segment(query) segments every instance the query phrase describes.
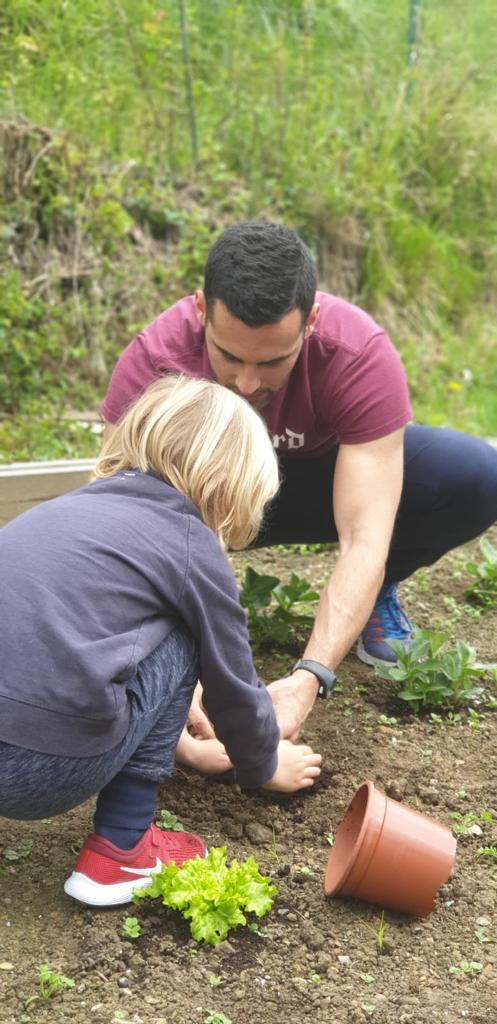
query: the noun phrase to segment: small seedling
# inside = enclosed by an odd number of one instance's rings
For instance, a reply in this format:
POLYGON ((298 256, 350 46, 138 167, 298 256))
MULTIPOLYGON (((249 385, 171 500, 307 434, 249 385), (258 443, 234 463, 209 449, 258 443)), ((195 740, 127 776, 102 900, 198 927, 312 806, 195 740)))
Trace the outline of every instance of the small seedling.
POLYGON ((207 1017, 204 1018, 203 1024, 232 1024, 232 1021, 221 1012, 210 1011, 207 1017))
POLYGON ((297 867, 297 873, 304 876, 312 876, 313 872, 311 868, 305 865, 297 867))
POLYGON ((259 928, 256 922, 250 922, 247 926, 249 931, 263 938, 265 937, 265 933, 259 929, 259 928))
POLYGON ((397 725, 397 718, 383 714, 381 714, 378 719, 378 723, 381 725, 391 727, 397 725))
POLYGON ((384 911, 382 911, 379 921, 378 930, 377 928, 376 936, 378 949, 380 953, 383 951, 385 933, 388 926, 385 920, 384 915, 384 911))
POLYGON ((366 984, 371 984, 375 981, 374 976, 366 973, 364 974, 360 974, 359 976, 362 981, 366 984))
POLYGON ((451 828, 456 835, 467 835, 478 836, 482 835, 481 823, 488 824, 492 824, 493 820, 492 815, 486 810, 482 810, 480 814, 470 811, 463 815, 458 812, 452 812, 450 816, 454 823, 451 828))
POLYGON ((362 1010, 369 1016, 371 1016, 374 1012, 376 1008, 376 1004, 372 1004, 366 1003, 361 1005, 362 1010))
POLYGON ((171 831, 184 832, 185 829, 182 823, 175 814, 165 809, 161 809, 155 823, 158 828, 165 831, 171 831))
POLYGON ((469 709, 468 714, 468 720, 469 728, 473 731, 478 731, 481 726, 481 715, 477 711, 473 709, 469 709))
POLYGON ((28 858, 31 855, 33 846, 33 838, 26 838, 19 843, 16 847, 4 849, 3 856, 6 860, 13 862, 28 858))
POLYGON ((491 944, 495 942, 495 938, 491 935, 487 935, 484 927, 480 927, 475 930, 475 935, 479 942, 483 944, 491 944))
POLYGON ((25 1007, 40 999, 47 1000, 56 995, 59 991, 75 987, 75 981, 55 971, 53 971, 45 964, 39 966, 39 992, 26 1000, 25 1007))
POLYGON ((333 831, 329 831, 329 832, 325 834, 325 839, 327 843, 331 846, 333 846, 334 840, 334 835, 333 831))
POLYGON ((483 966, 480 962, 470 961, 463 961, 460 962, 459 966, 451 966, 449 969, 449 973, 454 975, 461 974, 466 974, 473 975, 478 974, 483 970, 483 966))
POLYGON ((124 919, 122 927, 122 933, 124 937, 134 940, 138 938, 141 934, 141 927, 137 918, 129 916, 124 919))
POLYGON ((209 985, 213 988, 221 986, 224 982, 222 977, 213 975, 209 977, 209 985))
POLYGON ((383 910, 378 921, 378 926, 376 927, 367 923, 365 925, 372 933, 375 937, 377 947, 379 952, 382 953, 384 944, 385 934, 389 924, 385 920, 385 915, 383 910))
POLYGON ((476 857, 481 857, 483 856, 492 858, 497 859, 497 846, 488 846, 486 847, 480 847, 476 853, 476 857))
POLYGON ((308 976, 309 980, 314 983, 319 984, 322 980, 320 974, 312 971, 310 971, 308 976))

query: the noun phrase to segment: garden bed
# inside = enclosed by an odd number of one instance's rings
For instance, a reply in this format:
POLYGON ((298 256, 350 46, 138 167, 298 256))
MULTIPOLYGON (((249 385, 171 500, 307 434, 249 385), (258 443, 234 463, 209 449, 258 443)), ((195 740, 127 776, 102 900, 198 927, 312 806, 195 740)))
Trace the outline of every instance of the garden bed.
MULTIPOLYGON (((497 1003, 497 860, 475 856, 481 846, 497 845, 497 713, 484 704, 476 717, 415 716, 396 698, 394 686, 378 678, 351 653, 339 670, 341 690, 330 702, 316 706, 305 727, 304 738, 324 755, 324 769, 313 793, 291 797, 241 792, 230 777, 206 779, 189 770, 178 770, 161 791, 160 806, 176 813, 187 828, 201 832, 210 846, 227 845, 229 858, 253 855, 280 890, 272 911, 258 923, 260 935, 241 928, 214 949, 192 941, 187 925, 178 915, 150 903, 102 912, 82 908, 63 894, 62 886, 91 822, 92 802, 55 820, 24 824, 0 819, 1 911, 0 995, 2 1024, 58 1024, 91 1020, 95 1024, 201 1024, 215 1010, 236 1024, 299 1022, 306 1019, 325 1024, 420 1024, 429 1021, 491 1024, 497 1003), (383 947, 378 946, 381 907, 324 898, 323 879, 330 839, 359 781, 369 777, 389 794, 461 831, 453 876, 439 894, 434 912, 424 920, 411 919, 386 911, 383 947), (73 979, 76 985, 50 999, 24 1004, 36 992, 40 963, 73 979), (142 934, 135 940, 122 938, 122 922, 129 913, 138 916, 142 934), (464 961, 482 965, 475 973, 450 972, 464 961)), ((471 544, 403 585, 404 602, 418 626, 444 627, 474 646, 481 661, 497 661, 497 612, 477 616, 464 606, 464 589, 470 579, 461 571, 462 562, 479 551, 471 544)), ((250 563, 256 570, 287 579, 293 570, 319 588, 335 555, 332 550, 304 554, 267 550, 251 554, 250 563)), ((300 648, 295 639, 282 651, 256 657, 260 673, 268 680, 286 674, 300 648)), ((242 554, 235 559, 239 570, 248 560, 242 554)))

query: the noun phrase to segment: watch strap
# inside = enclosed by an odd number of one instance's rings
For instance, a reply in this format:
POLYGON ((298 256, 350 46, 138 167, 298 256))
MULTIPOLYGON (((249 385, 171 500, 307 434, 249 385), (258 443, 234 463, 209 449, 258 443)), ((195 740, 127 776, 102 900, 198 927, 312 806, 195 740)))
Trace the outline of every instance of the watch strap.
POLYGON ((336 676, 334 672, 321 663, 311 659, 301 659, 297 661, 292 670, 294 672, 299 669, 303 669, 308 671, 315 675, 319 682, 318 694, 316 695, 321 699, 326 699, 330 696, 336 681, 336 676))

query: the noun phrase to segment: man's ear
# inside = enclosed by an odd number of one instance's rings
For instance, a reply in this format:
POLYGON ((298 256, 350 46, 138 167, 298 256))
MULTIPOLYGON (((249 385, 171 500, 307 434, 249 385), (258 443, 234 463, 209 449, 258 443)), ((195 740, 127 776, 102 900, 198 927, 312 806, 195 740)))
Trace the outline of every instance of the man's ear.
POLYGON ((207 313, 205 297, 204 293, 201 289, 197 289, 194 296, 195 308, 197 317, 201 325, 205 327, 207 313))
POLYGON ((314 328, 319 314, 320 308, 320 304, 317 302, 315 302, 307 319, 305 326, 304 332, 305 336, 309 336, 314 328))

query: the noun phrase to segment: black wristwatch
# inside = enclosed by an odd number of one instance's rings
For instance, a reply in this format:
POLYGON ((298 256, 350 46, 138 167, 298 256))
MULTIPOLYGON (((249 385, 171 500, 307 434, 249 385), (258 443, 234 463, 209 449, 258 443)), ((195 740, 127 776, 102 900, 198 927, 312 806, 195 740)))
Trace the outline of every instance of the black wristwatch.
POLYGON ((332 692, 337 678, 334 672, 319 662, 308 659, 302 659, 297 661, 292 670, 292 673, 299 669, 304 669, 310 672, 316 676, 320 684, 317 695, 321 699, 328 699, 332 692))

